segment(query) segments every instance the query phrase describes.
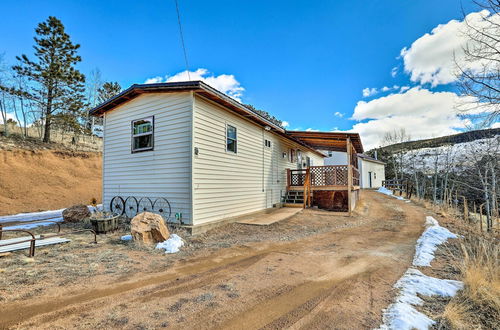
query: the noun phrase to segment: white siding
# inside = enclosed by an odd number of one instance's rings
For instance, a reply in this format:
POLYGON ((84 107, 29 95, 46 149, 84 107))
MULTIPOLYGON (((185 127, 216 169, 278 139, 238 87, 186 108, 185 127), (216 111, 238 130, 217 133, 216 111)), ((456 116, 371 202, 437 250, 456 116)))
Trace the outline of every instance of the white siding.
POLYGON ((360 158, 359 165, 360 163, 361 183, 360 182, 361 188, 381 188, 382 184, 382 181, 385 180, 385 166, 386 165, 366 160, 360 158), (369 180, 369 172, 371 172, 372 178, 372 186, 370 187, 369 180))
POLYGON ((281 196, 286 192, 286 168, 297 168, 296 164, 288 162, 288 157, 283 159, 282 152, 289 153, 290 148, 301 149, 303 156, 310 156, 314 165, 323 165, 323 157, 316 154, 297 144, 274 133, 266 131, 261 127, 250 121, 232 113, 220 106, 199 96, 195 96, 193 146, 198 149, 200 154, 193 156, 193 211, 195 224, 199 224, 239 215, 268 208, 281 201, 281 196), (226 123, 237 128, 237 154, 226 151, 226 123), (271 148, 264 147, 264 139, 270 140, 272 144, 271 148))
POLYGON ((138 97, 110 111, 105 114, 103 173, 103 204, 108 209, 110 201, 114 196, 157 197, 164 197, 168 199, 172 208, 172 219, 177 212, 182 213, 183 221, 190 223, 192 218, 191 205, 191 184, 192 102, 193 98, 191 93, 170 93, 146 94, 138 97), (149 116, 154 116, 154 150, 136 153, 131 153, 131 121, 149 116))

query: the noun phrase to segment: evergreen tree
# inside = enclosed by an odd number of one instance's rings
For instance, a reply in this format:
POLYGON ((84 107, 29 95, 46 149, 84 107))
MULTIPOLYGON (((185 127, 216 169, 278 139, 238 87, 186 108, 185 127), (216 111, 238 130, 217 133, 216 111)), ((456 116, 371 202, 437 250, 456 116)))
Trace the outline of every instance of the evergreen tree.
POLYGON ((98 103, 102 103, 106 101, 112 97, 120 93, 122 89, 118 82, 105 82, 102 86, 98 91, 98 103))
POLYGON ((45 128, 43 139, 44 143, 50 141, 51 126, 55 118, 68 118, 72 123, 77 122, 82 117, 85 106, 84 101, 84 88, 85 76, 75 68, 76 64, 81 61, 81 57, 77 54, 80 44, 73 44, 61 21, 55 17, 51 16, 44 22, 40 23, 35 30, 36 34, 34 38, 35 43, 34 47, 36 60, 31 60, 25 54, 16 57, 21 63, 12 67, 19 76, 23 76, 34 85, 28 94, 28 98, 35 102, 41 110, 45 128))

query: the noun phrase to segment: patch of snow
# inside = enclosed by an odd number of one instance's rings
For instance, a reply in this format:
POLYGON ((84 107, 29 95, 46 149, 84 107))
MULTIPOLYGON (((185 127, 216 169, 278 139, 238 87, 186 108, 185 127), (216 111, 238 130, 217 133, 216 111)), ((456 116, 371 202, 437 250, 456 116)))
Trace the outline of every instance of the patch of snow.
POLYGON ((121 240, 124 241, 128 241, 132 240, 132 235, 123 235, 122 237, 121 235, 121 240))
POLYGON ((381 187, 376 191, 390 196, 394 196, 393 195, 392 191, 384 187, 381 187))
POLYGON ((434 255, 438 245, 443 244, 447 239, 452 238, 457 238, 457 235, 452 233, 446 228, 442 227, 438 224, 437 220, 430 216, 426 216, 426 229, 422 235, 417 241, 416 248, 416 252, 413 261, 413 266, 430 266, 431 263, 435 256, 434 255))
POLYGON ((404 201, 409 202, 409 200, 407 200, 401 196, 395 196, 392 191, 384 187, 381 187, 376 191, 382 193, 386 195, 391 196, 399 200, 403 200, 404 201))
POLYGON ((428 329, 435 322, 424 314, 415 309, 413 306, 422 305, 423 301, 417 294, 428 296, 436 296, 451 297, 455 295, 458 290, 462 289, 463 283, 459 281, 439 279, 425 275, 418 270, 410 268, 394 286, 400 289, 400 292, 396 299, 396 302, 390 305, 388 309, 384 311, 383 317, 384 323, 379 329, 396 329, 400 330, 423 329, 428 329))
POLYGON ((169 238, 165 241, 157 244, 156 247, 158 249, 164 249, 166 254, 167 253, 177 253, 184 244, 184 242, 181 237, 175 234, 171 234, 169 238))
MULTIPOLYGON (((436 322, 417 310, 414 306, 422 305, 425 302, 417 295, 451 297, 455 295, 457 291, 463 288, 463 283, 459 281, 434 278, 426 275, 416 269, 410 268, 406 272, 395 285, 400 291, 394 302, 383 312, 383 323, 379 329, 384 330, 408 330, 415 329, 422 330, 427 329, 436 322)), ((422 235, 418 240, 416 246, 416 253, 413 262, 413 266, 430 266, 430 262, 434 259, 434 253, 438 245, 442 244, 449 238, 454 238, 458 237, 447 229, 440 226, 437 220, 430 216, 426 216, 426 229, 422 235)))

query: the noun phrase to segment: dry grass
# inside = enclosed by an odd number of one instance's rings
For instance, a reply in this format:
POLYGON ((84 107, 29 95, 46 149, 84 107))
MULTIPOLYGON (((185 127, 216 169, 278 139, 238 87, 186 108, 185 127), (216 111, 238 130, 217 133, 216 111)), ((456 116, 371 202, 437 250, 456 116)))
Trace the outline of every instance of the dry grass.
POLYGON ((449 302, 439 320, 439 329, 500 329, 500 287, 499 254, 500 250, 497 238, 493 236, 485 236, 469 233, 460 240, 458 247, 454 252, 450 251, 453 265, 459 272, 459 278, 464 284, 464 288, 449 302))

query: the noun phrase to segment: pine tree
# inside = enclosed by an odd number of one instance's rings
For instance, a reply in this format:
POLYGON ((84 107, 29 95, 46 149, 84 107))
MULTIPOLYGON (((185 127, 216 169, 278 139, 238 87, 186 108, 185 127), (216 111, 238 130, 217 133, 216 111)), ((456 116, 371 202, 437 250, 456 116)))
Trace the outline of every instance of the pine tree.
POLYGON ((98 91, 98 103, 102 103, 106 101, 112 97, 120 93, 121 91, 121 87, 118 82, 105 82, 102 86, 98 91))
POLYGON ((81 118, 85 107, 83 94, 84 88, 85 76, 75 68, 76 64, 81 61, 81 57, 77 54, 80 44, 73 44, 61 21, 55 17, 51 16, 44 22, 40 23, 35 30, 36 34, 34 38, 35 43, 34 47, 36 60, 32 61, 25 54, 16 57, 21 63, 12 67, 19 76, 23 76, 33 83, 33 87, 28 94, 28 98, 35 102, 42 111, 45 129, 43 139, 44 143, 50 141, 51 126, 55 118, 68 118, 73 124, 81 118))

